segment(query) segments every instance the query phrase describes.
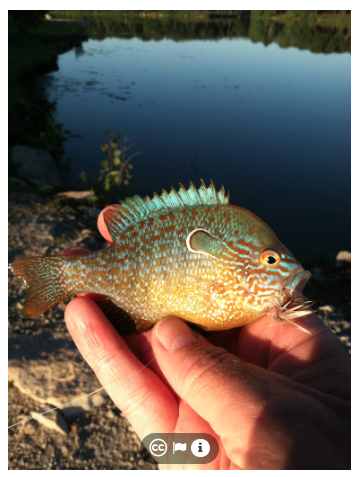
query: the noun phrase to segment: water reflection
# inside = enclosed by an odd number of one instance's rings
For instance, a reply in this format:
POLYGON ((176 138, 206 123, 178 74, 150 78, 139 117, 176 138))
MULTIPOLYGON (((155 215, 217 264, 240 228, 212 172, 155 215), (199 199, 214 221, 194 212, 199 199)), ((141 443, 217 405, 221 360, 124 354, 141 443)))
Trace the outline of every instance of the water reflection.
POLYGON ((91 39, 83 44, 83 49, 69 52, 59 57, 59 71, 48 76, 50 99, 57 101, 57 119, 69 133, 65 144, 66 156, 73 159, 73 181, 79 183, 79 174, 83 169, 97 176, 103 156, 99 146, 103 141, 105 130, 111 129, 138 142, 143 155, 134 159, 133 180, 140 195, 151 194, 191 180, 197 185, 202 178, 207 184, 211 178, 219 188, 222 183, 231 191, 231 202, 253 211, 273 228, 280 239, 299 256, 318 254, 318 250, 333 253, 350 246, 350 54, 314 54, 310 52, 350 51, 350 43, 345 38, 348 32, 317 28, 304 32, 302 26, 279 25, 263 21, 253 22, 243 18, 239 21, 222 21, 182 24, 140 21, 104 22, 95 27, 90 23, 91 39))

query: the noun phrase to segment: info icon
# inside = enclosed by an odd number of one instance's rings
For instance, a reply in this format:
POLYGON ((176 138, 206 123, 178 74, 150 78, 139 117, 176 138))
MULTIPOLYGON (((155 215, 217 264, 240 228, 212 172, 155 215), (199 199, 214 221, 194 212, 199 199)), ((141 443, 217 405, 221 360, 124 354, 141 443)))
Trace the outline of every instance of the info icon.
POLYGON ((191 453, 197 457, 204 457, 208 455, 210 451, 210 445, 208 441, 204 439, 197 439, 192 443, 191 448, 191 453))

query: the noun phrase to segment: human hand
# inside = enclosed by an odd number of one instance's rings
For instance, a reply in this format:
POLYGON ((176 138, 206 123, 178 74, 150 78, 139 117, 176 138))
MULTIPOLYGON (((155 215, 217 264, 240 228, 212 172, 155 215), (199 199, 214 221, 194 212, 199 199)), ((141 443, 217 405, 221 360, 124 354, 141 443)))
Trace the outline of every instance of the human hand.
MULTIPOLYGON (((85 296, 72 301, 66 308, 65 317, 68 328, 77 346, 104 386, 115 403, 129 420, 141 439, 152 433, 190 432, 195 433, 204 432, 213 435, 219 443, 219 454, 212 463, 199 466, 183 466, 183 468, 226 469, 350 469, 350 360, 339 341, 314 314, 297 321, 313 334, 307 335, 288 323, 275 323, 269 315, 239 329, 212 333, 207 339, 192 331, 182 320, 172 317, 161 321, 149 332, 124 338, 120 337, 93 301, 85 296)), ((110 240, 101 215, 99 221, 99 228, 105 239, 110 240)))

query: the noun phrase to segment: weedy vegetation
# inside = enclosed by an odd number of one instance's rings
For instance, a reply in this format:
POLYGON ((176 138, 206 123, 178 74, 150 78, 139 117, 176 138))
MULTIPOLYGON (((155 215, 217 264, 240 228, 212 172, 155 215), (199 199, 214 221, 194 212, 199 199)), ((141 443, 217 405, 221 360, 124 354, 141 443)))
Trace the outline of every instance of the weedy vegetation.
POLYGON ((120 147, 119 142, 120 134, 116 133, 109 129, 105 132, 106 142, 99 146, 107 158, 101 161, 101 167, 98 178, 94 180, 91 186, 88 180, 88 174, 83 170, 80 175, 83 188, 92 190, 94 194, 88 198, 94 202, 97 202, 101 196, 106 200, 117 198, 120 194, 120 189, 124 187, 128 187, 132 178, 131 171, 134 168, 130 162, 135 156, 142 154, 142 152, 134 152, 128 155, 128 151, 137 143, 128 144, 128 138, 124 137, 120 147))

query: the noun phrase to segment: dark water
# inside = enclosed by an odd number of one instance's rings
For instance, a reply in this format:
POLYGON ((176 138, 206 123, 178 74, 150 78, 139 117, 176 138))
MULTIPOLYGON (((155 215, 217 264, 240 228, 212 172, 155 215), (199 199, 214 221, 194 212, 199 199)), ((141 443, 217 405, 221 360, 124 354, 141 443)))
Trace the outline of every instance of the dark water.
POLYGON ((48 75, 48 99, 57 102, 57 119, 68 133, 65 156, 73 160, 71 182, 80 185, 79 175, 82 170, 97 177, 104 155, 100 148, 106 130, 111 129, 137 143, 132 150, 143 154, 134 158, 131 184, 136 186, 138 195, 146 195, 193 181, 198 187, 202 178, 207 184, 211 178, 218 188, 223 184, 231 192, 231 203, 247 208, 271 226, 279 238, 301 259, 335 254, 341 249, 350 249, 350 80, 351 60, 350 53, 321 54, 295 48, 280 48, 276 42, 268 45, 245 38, 177 41, 165 38, 159 41, 144 41, 138 38, 108 38, 83 42, 83 48, 67 52, 59 57, 59 71, 48 75))

